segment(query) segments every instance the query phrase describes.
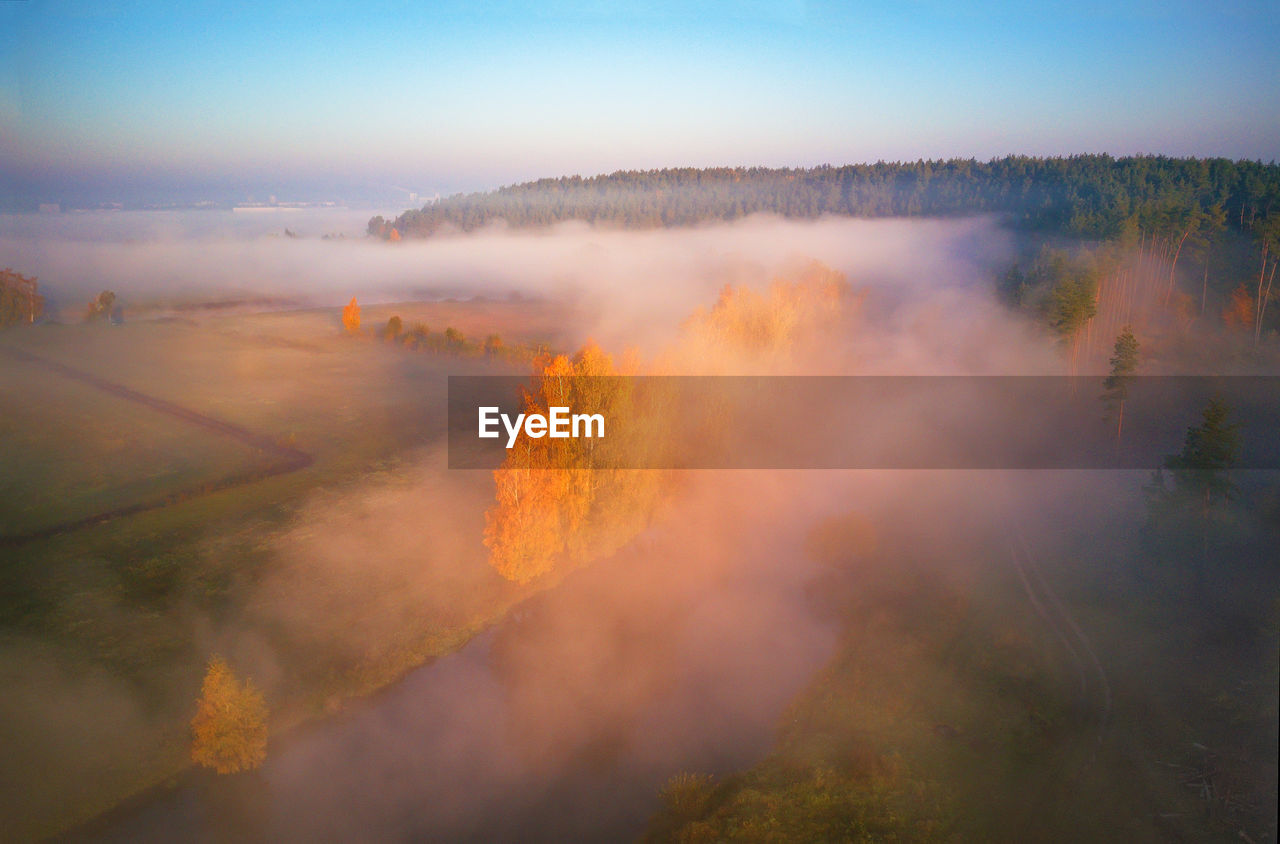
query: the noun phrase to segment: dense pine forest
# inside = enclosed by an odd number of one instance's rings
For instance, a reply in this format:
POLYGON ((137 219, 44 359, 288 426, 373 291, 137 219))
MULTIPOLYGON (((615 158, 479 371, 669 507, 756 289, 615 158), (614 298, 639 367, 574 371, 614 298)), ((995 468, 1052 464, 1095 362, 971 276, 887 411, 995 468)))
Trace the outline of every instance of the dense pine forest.
POLYGON ((478 229, 498 222, 514 228, 541 227, 572 220, 625 229, 691 226, 766 213, 793 219, 814 219, 825 215, 870 218, 993 215, 1025 235, 1020 261, 996 282, 1006 303, 1033 311, 1072 344, 1074 361, 1081 339, 1153 317, 1187 326, 1196 317, 1214 316, 1259 343, 1277 327, 1277 309, 1269 308, 1280 249, 1280 163, 1144 156, 1081 155, 1062 158, 1008 157, 987 162, 960 159, 800 169, 732 168, 623 171, 587 178, 578 176, 544 179, 487 192, 454 195, 388 221, 379 216, 369 221, 369 235, 394 240, 478 229), (1065 237, 1080 246, 1068 252, 1043 251, 1065 237))
POLYGON ((489 192, 454 195, 388 222, 377 216, 370 221, 369 234, 387 238, 424 237, 449 229, 469 231, 499 220, 513 227, 543 226, 573 220, 632 228, 683 226, 762 213, 802 219, 830 215, 865 217, 931 217, 993 213, 1028 229, 1101 239, 1196 228, 1256 231, 1265 220, 1273 230, 1280 199, 1280 165, 1249 161, 1143 156, 1116 158, 1106 155, 1081 155, 1062 158, 1012 156, 987 162, 962 159, 817 167, 809 169, 727 168, 624 171, 588 178, 577 176, 538 180, 489 192))

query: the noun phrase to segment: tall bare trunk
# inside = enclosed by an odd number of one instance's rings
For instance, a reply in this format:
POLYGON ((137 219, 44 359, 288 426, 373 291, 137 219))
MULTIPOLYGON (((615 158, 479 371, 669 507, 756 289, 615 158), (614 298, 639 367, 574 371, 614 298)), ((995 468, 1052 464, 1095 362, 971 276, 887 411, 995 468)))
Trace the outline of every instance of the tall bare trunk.
POLYGON ((1174 284, 1175 273, 1178 260, 1182 248, 1192 229, 1188 228, 1182 235, 1174 252, 1170 269, 1168 284, 1166 291, 1165 305, 1166 309, 1169 305, 1174 284))
POLYGON ((1121 438, 1123 422, 1125 400, 1121 398, 1119 406, 1116 441, 1116 454, 1118 454, 1121 438))
POLYGON ((1256 293, 1254 314, 1255 326, 1255 332, 1254 343, 1256 347, 1260 341, 1263 305, 1263 293, 1269 249, 1268 245, 1264 243, 1262 251, 1259 280, 1256 293))
POLYGON ((1261 292, 1255 327, 1255 347, 1260 341, 1261 334, 1266 308, 1269 301, 1277 265, 1280 261, 1272 259, 1271 270, 1266 285, 1265 290, 1261 292))
POLYGON ((1208 245, 1206 248, 1206 252, 1204 264, 1204 270, 1202 286, 1202 294, 1201 315, 1203 316, 1206 310, 1207 294, 1207 282, 1209 266, 1209 260, 1210 254, 1208 245))

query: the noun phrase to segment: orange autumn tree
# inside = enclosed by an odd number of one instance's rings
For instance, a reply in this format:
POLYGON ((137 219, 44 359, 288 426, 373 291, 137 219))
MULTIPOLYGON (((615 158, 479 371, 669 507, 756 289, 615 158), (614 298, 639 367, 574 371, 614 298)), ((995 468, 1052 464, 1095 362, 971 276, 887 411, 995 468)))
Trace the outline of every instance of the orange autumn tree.
POLYGON ((267 740, 267 710, 263 696, 249 680, 240 683, 227 663, 220 657, 214 657, 208 664, 196 713, 191 723, 192 740, 191 753, 194 763, 215 769, 220 775, 257 768, 265 760, 267 740))
POLYGON ((634 524, 643 520, 657 488, 652 473, 626 468, 638 458, 627 447, 637 439, 625 433, 626 421, 640 418, 632 406, 632 383, 621 377, 611 357, 590 341, 571 359, 561 354, 539 362, 533 382, 523 395, 523 412, 547 415, 549 407, 570 407, 574 413, 602 414, 610 427, 607 438, 552 439, 520 437, 495 475, 495 502, 486 514, 484 540, 493 566, 505 577, 524 584, 551 571, 562 561, 579 562, 610 552, 631 537, 634 524))
MULTIPOLYGON (((680 442, 696 441, 698 430, 713 428, 723 408, 717 403, 694 410, 707 418, 682 424, 680 437, 671 437, 672 402, 678 400, 661 379, 629 379, 616 376, 637 373, 637 365, 619 367, 596 345, 589 343, 574 356, 546 357, 537 363, 532 384, 523 394, 523 412, 546 415, 550 406, 569 407, 573 413, 601 413, 608 422, 605 439, 562 439, 519 437, 495 475, 495 502, 486 513, 484 540, 494 569, 510 580, 525 584, 564 565, 577 565, 613 552, 643 530, 659 503, 667 474, 633 467, 670 465, 680 442)), ((748 287, 726 287, 714 308, 697 312, 686 322, 686 339, 693 342, 670 354, 659 370, 667 374, 687 370, 688 365, 722 373, 726 361, 764 369, 789 359, 803 343, 821 345, 842 312, 847 284, 841 274, 814 261, 792 280, 777 280, 762 294, 748 287)))
POLYGON ((343 308, 342 317, 342 321, 345 328, 349 333, 354 334, 358 333, 360 324, 360 308, 354 295, 349 304, 343 308))
POLYGON ((764 292, 744 285, 724 286, 713 308, 696 310, 685 323, 686 336, 712 354, 728 354, 746 357, 757 362, 785 358, 814 339, 823 329, 831 326, 841 315, 849 285, 842 274, 814 260, 792 278, 776 278, 764 292))

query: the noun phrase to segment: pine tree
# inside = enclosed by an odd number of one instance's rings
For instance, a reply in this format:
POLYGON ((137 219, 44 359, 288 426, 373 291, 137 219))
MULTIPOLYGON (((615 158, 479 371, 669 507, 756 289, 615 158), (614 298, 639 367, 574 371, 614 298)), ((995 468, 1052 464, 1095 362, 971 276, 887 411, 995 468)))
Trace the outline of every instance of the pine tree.
POLYGON ((1171 472, 1174 482, 1172 488, 1166 486, 1163 472, 1158 471, 1147 489, 1152 519, 1174 524, 1198 523, 1200 530, 1200 553, 1194 567, 1197 592, 1207 601, 1209 584, 1207 576, 1212 525, 1225 519, 1228 514, 1224 505, 1234 495, 1235 487, 1226 472, 1236 465, 1241 445, 1238 426, 1228 421, 1229 409, 1220 399, 1213 398, 1205 408, 1201 424, 1188 428, 1182 451, 1165 459, 1165 467, 1171 472))
POLYGON ((389 319, 384 331, 385 338, 392 341, 398 340, 403 331, 403 323, 401 317, 394 315, 389 319))
POLYGON ((1110 360, 1111 370, 1104 383, 1104 394, 1103 399, 1109 410, 1117 414, 1117 446, 1122 432, 1124 409, 1124 404, 1127 398, 1131 379, 1138 366, 1139 344, 1130 326, 1126 325, 1115 341, 1114 352, 1110 360))

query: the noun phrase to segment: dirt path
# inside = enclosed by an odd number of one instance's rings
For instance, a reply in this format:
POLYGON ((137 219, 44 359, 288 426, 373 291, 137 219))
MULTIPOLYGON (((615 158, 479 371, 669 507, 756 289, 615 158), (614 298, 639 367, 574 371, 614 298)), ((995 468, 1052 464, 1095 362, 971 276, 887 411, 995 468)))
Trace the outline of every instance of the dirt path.
POLYGON ((1089 639, 1044 575, 1032 554, 1024 536, 1019 532, 1015 532, 1017 543, 1009 542, 1011 557, 1022 585, 1034 609, 1056 635, 1070 655, 1080 681, 1082 697, 1086 696, 1091 683, 1098 690, 1100 715, 1098 742, 1103 742, 1112 708, 1112 692, 1107 674, 1089 639))
POLYGON ((267 465, 243 471, 221 479, 191 486, 150 500, 104 511, 79 519, 64 522, 25 534, 0 536, 0 547, 13 547, 126 516, 160 508, 198 496, 220 491, 308 467, 315 461, 311 454, 283 444, 271 437, 107 380, 95 375, 12 347, 0 346, 0 353, 12 359, 43 368, 58 375, 86 384, 114 396, 213 433, 230 438, 268 456, 267 465))

